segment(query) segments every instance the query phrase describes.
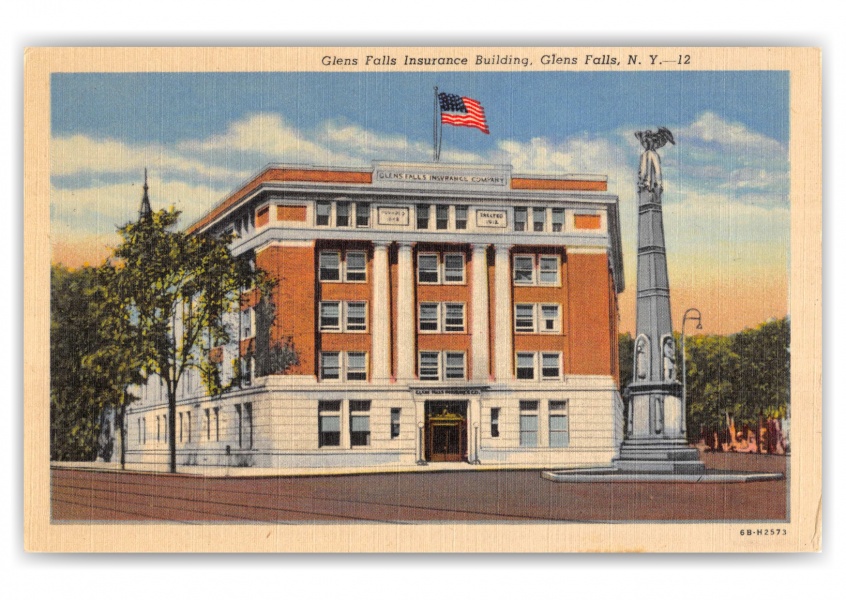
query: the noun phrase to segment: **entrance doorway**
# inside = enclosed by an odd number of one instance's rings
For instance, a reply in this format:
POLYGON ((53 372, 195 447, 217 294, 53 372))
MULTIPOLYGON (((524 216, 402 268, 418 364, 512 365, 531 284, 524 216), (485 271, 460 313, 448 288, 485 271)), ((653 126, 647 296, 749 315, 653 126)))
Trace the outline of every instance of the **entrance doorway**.
POLYGON ((455 462, 467 460, 467 401, 426 401, 425 449, 426 460, 432 462, 455 462))

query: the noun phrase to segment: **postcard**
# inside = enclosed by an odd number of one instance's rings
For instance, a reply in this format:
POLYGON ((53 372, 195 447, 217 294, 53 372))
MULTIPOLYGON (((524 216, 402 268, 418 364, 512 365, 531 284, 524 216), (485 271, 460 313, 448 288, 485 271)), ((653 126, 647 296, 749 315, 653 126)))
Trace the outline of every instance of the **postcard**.
POLYGON ((821 521, 821 74, 819 50, 808 48, 434 48, 31 48, 25 55, 25 542, 31 552, 793 552, 819 550, 821 521))

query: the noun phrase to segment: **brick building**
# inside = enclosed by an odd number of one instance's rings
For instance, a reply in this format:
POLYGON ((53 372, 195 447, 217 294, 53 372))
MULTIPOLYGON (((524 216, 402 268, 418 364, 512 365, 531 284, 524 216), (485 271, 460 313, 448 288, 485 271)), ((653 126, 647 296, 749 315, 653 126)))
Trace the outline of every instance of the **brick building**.
MULTIPOLYGON (((413 465, 433 461, 466 461, 474 464, 558 466, 611 463, 623 438, 623 404, 618 390, 617 295, 624 288, 617 197, 608 193, 606 177, 590 175, 555 176, 513 175, 509 166, 376 162, 368 169, 270 165, 190 227, 190 232, 234 232, 233 252, 247 255, 275 280, 272 314, 265 319, 254 294, 245 294, 240 313, 231 319, 233 342, 214 353, 230 390, 209 398, 196 372, 185 375, 177 408, 177 450, 179 464, 335 468, 381 465, 413 465), (264 375, 256 365, 262 351, 287 342, 293 346, 299 361, 283 374, 264 375)), ((130 409, 128 461, 167 462, 166 393, 153 379, 130 409)))

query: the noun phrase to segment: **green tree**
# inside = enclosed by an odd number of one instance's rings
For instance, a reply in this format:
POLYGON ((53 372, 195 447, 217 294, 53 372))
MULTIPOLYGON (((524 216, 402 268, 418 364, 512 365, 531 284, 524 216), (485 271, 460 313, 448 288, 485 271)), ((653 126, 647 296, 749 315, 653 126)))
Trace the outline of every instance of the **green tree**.
POLYGON ((108 279, 108 304, 116 303, 125 332, 121 337, 124 349, 135 353, 142 366, 143 376, 157 375, 165 385, 168 401, 168 417, 170 472, 176 472, 176 397, 180 380, 188 369, 199 368, 202 373, 211 371, 210 350, 229 341, 229 333, 223 322, 223 315, 238 307, 239 293, 259 283, 260 277, 253 273, 247 259, 233 257, 228 246, 230 239, 206 234, 190 235, 177 229, 179 211, 171 209, 151 213, 118 229, 123 241, 114 252, 114 275, 108 279))
POLYGON ((743 330, 733 336, 733 349, 741 359, 735 384, 740 409, 737 414, 744 422, 751 423, 762 417, 785 417, 789 400, 790 374, 790 327, 788 318, 772 320, 755 327, 743 330))
POLYGON ((61 265, 51 265, 50 342, 50 460, 73 461, 92 461, 97 455, 102 401, 97 392, 98 382, 94 374, 84 366, 84 358, 100 344, 100 332, 91 292, 97 285, 97 270, 89 267, 72 271, 61 265))
POLYGON ((687 365, 687 402, 688 434, 690 438, 697 439, 702 428, 720 428, 724 426, 727 413, 736 414, 738 401, 735 386, 739 364, 739 356, 733 351, 730 337, 717 335, 690 336, 686 339, 687 365))

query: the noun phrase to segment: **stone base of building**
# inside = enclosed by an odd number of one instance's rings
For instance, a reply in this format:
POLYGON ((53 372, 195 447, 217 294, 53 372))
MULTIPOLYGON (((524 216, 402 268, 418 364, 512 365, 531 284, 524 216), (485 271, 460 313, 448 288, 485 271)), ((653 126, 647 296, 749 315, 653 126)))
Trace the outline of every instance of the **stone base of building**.
POLYGON ((635 439, 626 439, 621 446, 619 458, 613 461, 614 467, 622 471, 637 472, 687 474, 705 474, 705 464, 700 460, 698 450, 688 445, 684 439, 635 439))

